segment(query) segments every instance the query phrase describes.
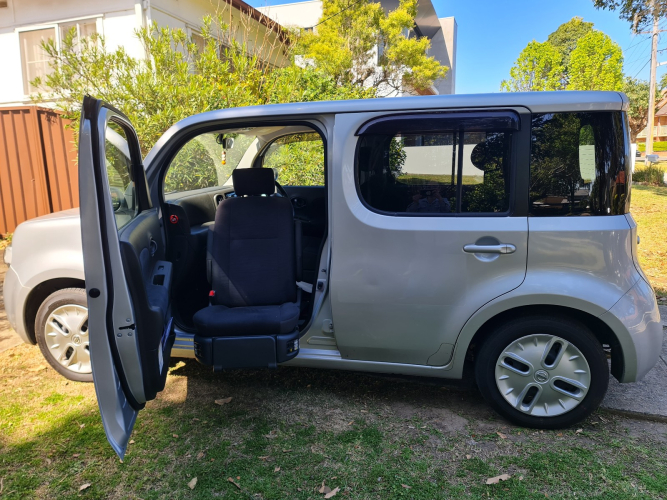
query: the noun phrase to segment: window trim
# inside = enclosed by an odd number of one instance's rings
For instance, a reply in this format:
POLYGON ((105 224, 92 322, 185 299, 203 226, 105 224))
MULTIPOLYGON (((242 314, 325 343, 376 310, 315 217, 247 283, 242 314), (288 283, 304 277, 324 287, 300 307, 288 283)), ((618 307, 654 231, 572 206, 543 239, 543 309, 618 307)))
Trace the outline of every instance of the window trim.
MULTIPOLYGON (((470 111, 457 110, 438 112, 411 113, 387 115, 376 117, 362 124, 355 134, 358 138, 355 148, 353 173, 356 193, 359 200, 364 207, 372 212, 383 216, 394 217, 446 218, 459 217, 499 217, 526 216, 525 209, 518 206, 523 205, 517 195, 524 182, 520 182, 521 177, 527 177, 528 173, 524 176, 519 176, 518 171, 523 158, 522 139, 526 132, 525 115, 530 120, 531 113, 526 110, 511 109, 502 109, 474 110, 470 111), (447 114, 453 120, 458 117, 463 118, 483 117, 485 115, 503 113, 515 115, 517 127, 505 129, 513 132, 511 141, 508 209, 503 212, 476 212, 434 213, 392 212, 384 211, 371 206, 362 195, 359 180, 359 155, 361 136, 369 134, 368 130, 374 122, 389 123, 394 119, 405 120, 419 120, 426 116, 434 119, 447 114)), ((437 128, 425 128, 418 131, 408 131, 412 133, 429 133, 438 132, 437 128)), ((462 183, 462 179, 458 175, 457 182, 457 193, 462 183)), ((475 130, 474 128, 468 131, 484 131, 483 127, 475 130)), ((457 211, 462 201, 457 198, 457 211)), ((459 154, 460 163, 463 157, 459 154)), ((527 133, 530 134, 530 126, 527 133)), ((441 127, 441 131, 446 130, 441 127)))
MULTIPOLYGON (((24 81, 24 65, 25 63, 20 42, 20 34, 25 32, 36 31, 47 29, 54 29, 55 33, 54 39, 57 48, 60 53, 62 43, 60 26, 64 24, 77 23, 84 21, 92 20, 96 20, 96 32, 103 37, 103 24, 104 14, 93 15, 64 19, 41 24, 37 24, 15 28, 14 31, 19 40, 19 56, 21 63, 21 68, 22 86, 24 91, 26 85, 30 86, 30 82, 24 81)), ((36 93, 24 93, 24 99, 28 99, 36 93)))

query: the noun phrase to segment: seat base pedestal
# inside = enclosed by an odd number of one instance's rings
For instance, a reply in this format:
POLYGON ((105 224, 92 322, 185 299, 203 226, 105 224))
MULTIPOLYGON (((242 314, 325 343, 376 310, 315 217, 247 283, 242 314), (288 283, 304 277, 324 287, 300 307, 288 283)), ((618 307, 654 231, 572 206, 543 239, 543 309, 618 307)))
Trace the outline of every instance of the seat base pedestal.
POLYGON ((219 371, 227 369, 252 368, 276 368, 277 364, 293 359, 298 354, 299 346, 299 332, 297 328, 291 333, 275 335, 208 337, 194 336, 194 350, 196 359, 204 365, 213 366, 214 371, 219 371))

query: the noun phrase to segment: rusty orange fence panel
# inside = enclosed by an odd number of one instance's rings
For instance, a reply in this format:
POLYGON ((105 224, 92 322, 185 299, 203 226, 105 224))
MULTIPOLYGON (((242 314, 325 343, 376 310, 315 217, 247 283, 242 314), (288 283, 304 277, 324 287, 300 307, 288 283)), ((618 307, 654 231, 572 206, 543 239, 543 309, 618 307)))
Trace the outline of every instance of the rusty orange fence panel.
POLYGON ((22 107, 0 108, 0 233, 12 232, 18 224, 30 218, 78 206, 78 176, 75 147, 72 132, 64 127, 69 123, 58 113, 49 109, 33 106, 20 106, 22 107))

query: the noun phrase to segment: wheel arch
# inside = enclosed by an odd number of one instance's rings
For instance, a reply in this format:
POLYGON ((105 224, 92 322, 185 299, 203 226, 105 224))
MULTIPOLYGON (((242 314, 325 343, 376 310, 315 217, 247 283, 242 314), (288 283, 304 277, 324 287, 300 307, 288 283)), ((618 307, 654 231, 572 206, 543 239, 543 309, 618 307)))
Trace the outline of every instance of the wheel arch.
POLYGON ((625 364, 622 345, 612 328, 600 318, 588 312, 568 306, 545 304, 532 304, 514 307, 498 313, 485 321, 476 331, 467 345, 466 350, 464 371, 471 370, 474 366, 476 349, 489 337, 496 328, 509 321, 521 317, 541 315, 559 316, 573 319, 582 323, 589 329, 603 346, 607 345, 611 351, 611 373, 618 380, 622 380, 625 368, 625 364))
POLYGON ((57 291, 68 288, 80 288, 85 289, 85 283, 82 279, 67 277, 55 278, 44 281, 32 288, 25 301, 24 314, 24 323, 28 337, 32 344, 36 344, 35 321, 37 313, 41 305, 48 296, 57 291))

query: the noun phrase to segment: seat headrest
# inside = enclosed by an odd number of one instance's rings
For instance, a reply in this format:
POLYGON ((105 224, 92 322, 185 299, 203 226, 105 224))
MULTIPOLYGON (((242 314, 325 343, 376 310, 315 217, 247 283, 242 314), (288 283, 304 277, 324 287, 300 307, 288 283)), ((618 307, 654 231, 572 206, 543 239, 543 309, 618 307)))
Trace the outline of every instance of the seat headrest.
POLYGON ((274 170, 270 168, 243 168, 239 169, 235 169, 232 174, 232 178, 235 194, 238 196, 249 196, 270 195, 275 193, 275 183, 274 170))

